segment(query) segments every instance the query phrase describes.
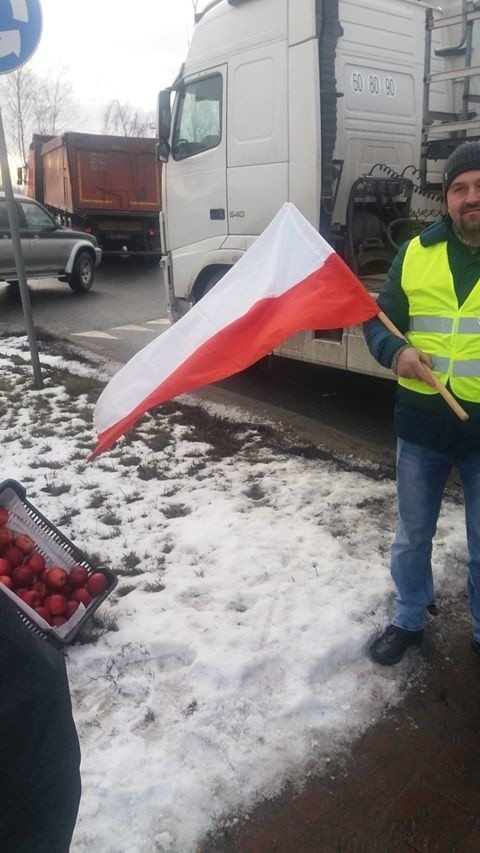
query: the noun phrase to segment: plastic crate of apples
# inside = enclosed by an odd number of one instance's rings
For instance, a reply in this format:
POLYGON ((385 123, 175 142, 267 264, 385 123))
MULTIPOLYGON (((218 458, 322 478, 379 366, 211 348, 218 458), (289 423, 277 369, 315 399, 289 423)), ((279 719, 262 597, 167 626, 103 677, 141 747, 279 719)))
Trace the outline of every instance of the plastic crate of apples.
POLYGON ((106 567, 94 568, 89 562, 86 556, 27 500, 25 488, 15 480, 5 480, 0 486, 0 592, 8 596, 28 627, 61 645, 71 643, 82 626, 88 620, 117 584, 117 577, 106 567))

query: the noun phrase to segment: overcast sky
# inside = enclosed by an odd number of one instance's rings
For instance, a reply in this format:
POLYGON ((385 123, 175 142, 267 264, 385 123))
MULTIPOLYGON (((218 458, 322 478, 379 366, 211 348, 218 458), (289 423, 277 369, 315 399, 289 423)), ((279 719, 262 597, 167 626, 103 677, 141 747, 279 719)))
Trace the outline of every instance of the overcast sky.
MULTIPOLYGON (((71 130, 101 131, 101 110, 110 101, 116 99, 146 110, 156 110, 156 96, 159 90, 172 82, 185 55, 193 25, 193 0, 71 0, 41 0, 43 19, 43 33, 38 48, 28 66, 33 71, 55 74, 58 69, 65 69, 65 76, 72 85, 79 110, 74 126, 67 128, 71 130)), ((204 0, 200 0, 197 7, 205 6, 204 0)))

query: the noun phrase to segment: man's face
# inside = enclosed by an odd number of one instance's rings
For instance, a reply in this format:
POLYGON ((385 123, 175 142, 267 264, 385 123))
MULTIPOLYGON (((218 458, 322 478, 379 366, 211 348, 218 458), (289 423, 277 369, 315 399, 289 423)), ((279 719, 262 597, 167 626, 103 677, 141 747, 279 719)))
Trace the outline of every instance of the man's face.
POLYGON ((469 241, 480 244, 480 168, 459 174, 452 182, 447 192, 446 199, 448 212, 458 232, 469 241))

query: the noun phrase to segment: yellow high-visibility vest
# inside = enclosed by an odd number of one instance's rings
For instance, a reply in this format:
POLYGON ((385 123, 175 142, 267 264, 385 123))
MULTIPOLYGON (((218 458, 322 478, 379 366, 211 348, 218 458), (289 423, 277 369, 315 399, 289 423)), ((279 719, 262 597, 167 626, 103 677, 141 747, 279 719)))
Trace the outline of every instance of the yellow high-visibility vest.
MULTIPOLYGON (((454 394, 463 400, 480 403, 480 279, 475 285, 464 303, 459 307, 447 253, 447 241, 426 247, 422 246, 418 236, 410 242, 403 260, 401 285, 409 301, 409 329, 406 336, 409 343, 431 356, 435 374, 445 386, 448 381, 454 394)), ((424 382, 399 377, 399 383, 404 387, 423 394, 434 394, 439 392, 424 382)))

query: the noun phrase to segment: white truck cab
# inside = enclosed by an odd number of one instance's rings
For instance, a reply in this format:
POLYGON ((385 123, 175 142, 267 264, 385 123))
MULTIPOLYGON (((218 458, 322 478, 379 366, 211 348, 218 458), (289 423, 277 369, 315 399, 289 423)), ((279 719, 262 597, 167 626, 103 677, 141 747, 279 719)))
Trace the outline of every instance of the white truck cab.
MULTIPOLYGON (((471 107, 476 98, 475 24, 480 15, 476 3, 445 3, 443 9, 423 0, 214 0, 199 17, 184 65, 172 87, 159 95, 159 157, 164 161, 162 225, 165 261, 163 271, 172 317, 178 316, 217 282, 265 228, 285 201, 293 202, 372 290, 379 286, 398 246, 441 213, 440 177, 443 160, 464 137, 480 136, 480 123, 471 107)), ((373 374, 388 375, 368 354, 360 328, 329 331, 307 331, 291 338, 275 351, 281 355, 373 374)))

